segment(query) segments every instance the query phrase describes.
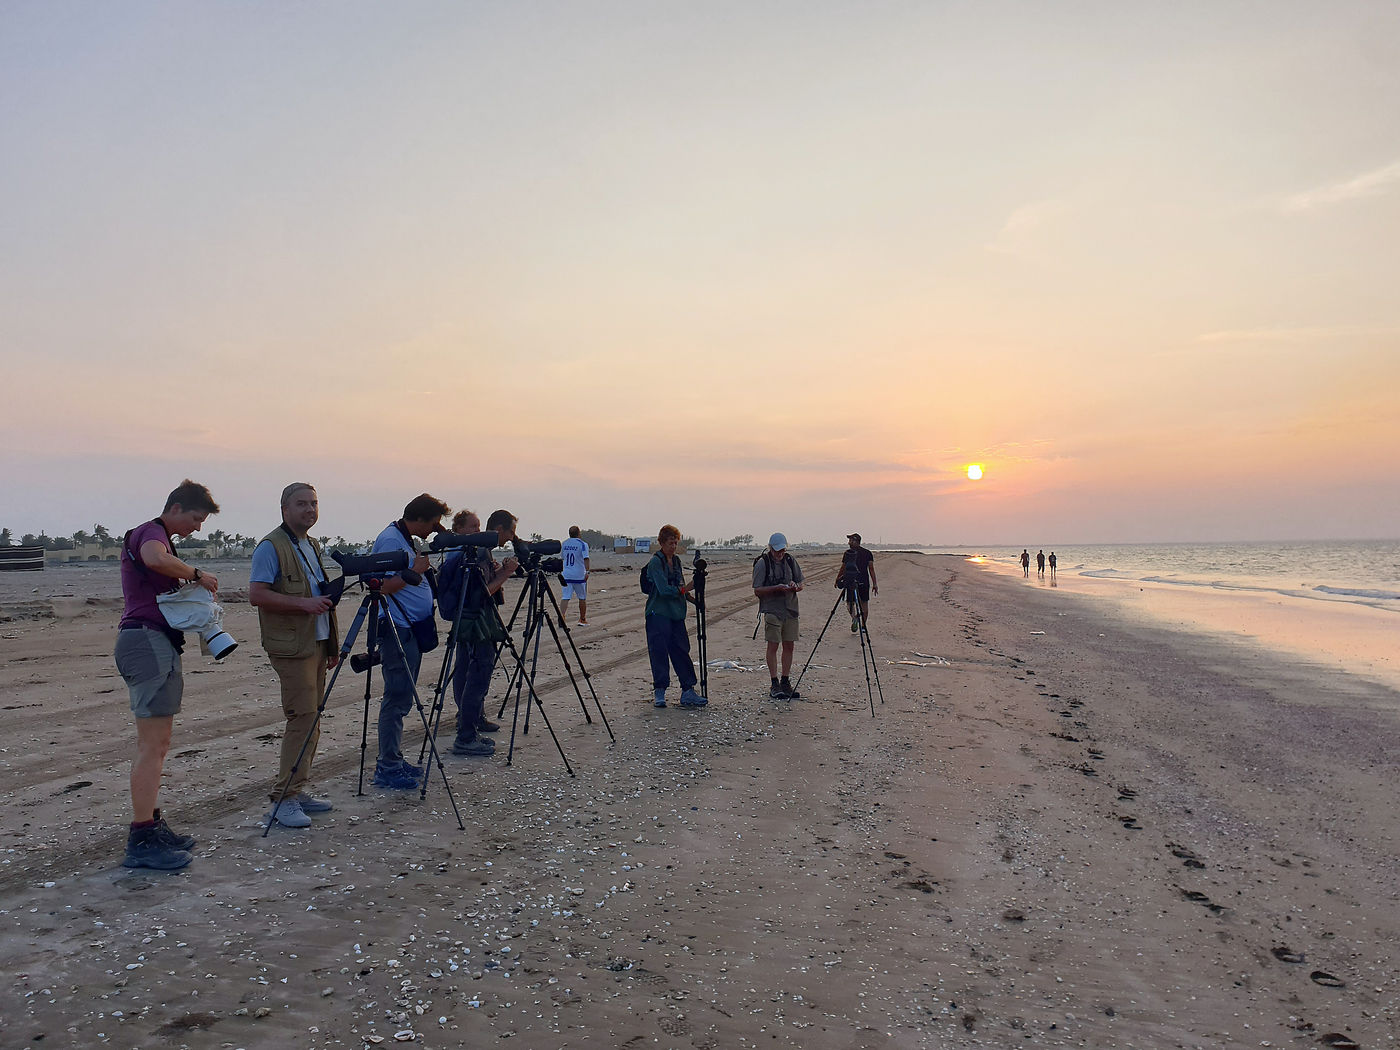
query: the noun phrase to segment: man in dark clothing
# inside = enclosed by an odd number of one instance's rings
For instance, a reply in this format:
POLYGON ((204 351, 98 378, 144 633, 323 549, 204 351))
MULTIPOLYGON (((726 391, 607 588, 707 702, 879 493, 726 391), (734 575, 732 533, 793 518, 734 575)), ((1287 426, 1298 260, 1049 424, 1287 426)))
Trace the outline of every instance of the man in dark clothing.
POLYGON ((856 634, 862 623, 868 624, 869 600, 872 592, 878 596, 878 586, 872 552, 861 545, 861 534, 848 534, 849 548, 842 556, 842 564, 838 579, 838 585, 844 587, 854 587, 854 591, 847 590, 848 610, 851 620, 851 631, 856 634), (859 601, 860 617, 856 616, 856 601, 859 601))

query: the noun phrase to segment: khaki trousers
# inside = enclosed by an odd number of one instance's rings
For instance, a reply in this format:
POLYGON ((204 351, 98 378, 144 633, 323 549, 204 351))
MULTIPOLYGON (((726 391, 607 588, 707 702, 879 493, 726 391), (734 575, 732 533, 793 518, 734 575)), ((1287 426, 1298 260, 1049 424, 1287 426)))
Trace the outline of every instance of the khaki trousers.
POLYGON ((274 801, 284 793, 288 799, 303 790, 308 782, 319 739, 319 725, 316 717, 326 678, 327 642, 318 642, 318 654, 302 658, 269 658, 280 682, 282 706, 286 721, 282 742, 279 776, 272 789, 270 797, 274 801))

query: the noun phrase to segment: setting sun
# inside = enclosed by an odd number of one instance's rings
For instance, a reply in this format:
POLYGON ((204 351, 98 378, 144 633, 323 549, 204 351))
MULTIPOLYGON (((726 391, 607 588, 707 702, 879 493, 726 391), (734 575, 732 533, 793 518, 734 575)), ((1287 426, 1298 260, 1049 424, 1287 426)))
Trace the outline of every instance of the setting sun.
POLYGON ((980 480, 984 474, 980 464, 969 464, 966 472, 969 480, 980 480))

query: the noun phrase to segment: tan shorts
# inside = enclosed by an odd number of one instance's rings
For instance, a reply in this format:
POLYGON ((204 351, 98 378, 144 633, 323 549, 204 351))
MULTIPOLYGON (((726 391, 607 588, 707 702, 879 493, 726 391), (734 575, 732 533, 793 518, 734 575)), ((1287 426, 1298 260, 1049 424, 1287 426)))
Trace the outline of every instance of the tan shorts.
POLYGON ((795 642, 799 636, 799 620, 798 616, 780 617, 776 614, 764 613, 764 633, 765 641, 770 643, 787 642, 795 642))

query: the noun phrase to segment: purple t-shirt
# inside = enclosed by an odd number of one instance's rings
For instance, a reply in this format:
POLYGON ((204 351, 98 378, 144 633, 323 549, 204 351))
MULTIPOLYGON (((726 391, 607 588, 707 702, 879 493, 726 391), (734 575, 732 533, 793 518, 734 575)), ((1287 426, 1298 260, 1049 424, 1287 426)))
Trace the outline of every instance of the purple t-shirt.
POLYGON ((157 519, 132 529, 120 561, 121 582, 124 601, 124 609, 119 628, 138 623, 171 634, 170 630, 158 606, 156 595, 178 589, 180 581, 147 568, 132 559, 140 557, 141 546, 153 539, 173 553, 169 536, 163 524, 157 519))

